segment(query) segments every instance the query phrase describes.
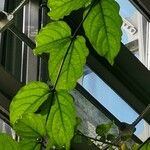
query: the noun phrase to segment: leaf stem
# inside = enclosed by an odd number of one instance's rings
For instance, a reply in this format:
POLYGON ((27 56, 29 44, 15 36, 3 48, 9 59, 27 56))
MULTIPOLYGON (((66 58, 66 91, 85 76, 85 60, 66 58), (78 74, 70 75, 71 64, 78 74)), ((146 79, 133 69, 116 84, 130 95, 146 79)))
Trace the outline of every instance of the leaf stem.
POLYGON ((99 0, 93 0, 93 2, 92 2, 88 11, 83 19, 80 23, 76 30, 75 31, 72 37, 72 38, 76 38, 75 37, 78 31, 88 16, 92 9, 99 0))
POLYGON ((62 72, 63 66, 64 64, 68 54, 73 42, 74 42, 74 39, 72 39, 68 47, 62 62, 60 67, 58 75, 56 79, 55 86, 54 84, 54 88, 55 90, 60 76, 61 74, 61 70, 62 72))
POLYGON ((73 44, 78 31, 79 31, 79 30, 83 23, 86 19, 94 6, 99 0, 93 0, 93 2, 92 2, 90 7, 84 18, 80 23, 76 29, 72 37, 71 36, 71 41, 68 47, 62 62, 61 65, 60 69, 59 70, 58 77, 57 75, 56 81, 54 86, 54 90, 56 88, 59 78, 61 74, 61 72, 63 68, 63 66, 67 57, 67 56, 72 45, 73 44))
POLYGON ((49 95, 48 100, 50 97, 51 96, 51 100, 49 101, 48 112, 47 117, 46 115, 46 120, 45 124, 47 124, 47 121, 49 117, 50 113, 51 107, 53 103, 54 98, 55 90, 52 90, 52 94, 53 95, 49 95))
POLYGON ((108 145, 119 147, 119 145, 109 142, 100 140, 101 139, 98 139, 91 137, 88 136, 83 134, 84 133, 78 132, 78 134, 88 139, 100 142, 104 144, 110 144, 108 145))
POLYGON ((62 112, 59 100, 58 95, 56 93, 56 98, 58 105, 59 111, 60 109, 60 114, 62 123, 64 130, 66 130, 65 127, 63 118, 62 113, 62 112))
MULTIPOLYGON (((93 2, 92 2, 90 7, 87 13, 84 18, 80 23, 73 34, 73 37, 72 35, 70 43, 67 49, 64 57, 62 62, 57 76, 56 81, 53 87, 52 96, 52 100, 49 104, 48 113, 46 119, 46 124, 50 113, 51 106, 53 102, 54 99, 54 95, 56 91, 56 87, 58 83, 58 81, 60 76, 65 62, 68 54, 71 47, 74 42, 75 38, 77 34, 77 33, 82 25, 84 21, 85 21, 89 14, 92 9, 97 2, 98 1, 100 0, 93 0, 93 2)), ((58 102, 59 104, 59 101, 58 102)))

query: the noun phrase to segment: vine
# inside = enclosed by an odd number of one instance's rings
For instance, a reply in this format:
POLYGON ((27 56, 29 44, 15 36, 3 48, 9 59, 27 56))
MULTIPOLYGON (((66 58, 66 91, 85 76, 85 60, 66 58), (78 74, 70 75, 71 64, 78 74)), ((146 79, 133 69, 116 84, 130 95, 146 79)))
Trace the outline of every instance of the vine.
POLYGON ((121 35, 122 35, 121 28, 122 21, 119 12, 119 6, 115 0, 48 0, 47 6, 49 7, 50 11, 47 15, 53 20, 40 30, 36 38, 36 47, 34 50, 34 55, 40 55, 47 52, 50 56, 48 62, 49 77, 52 87, 43 82, 37 81, 31 82, 21 88, 13 99, 10 105, 10 121, 14 130, 21 139, 18 143, 5 134, 0 134, 0 143, 6 143, 1 145, 3 150, 40 150, 43 148, 48 150, 51 149, 64 149, 69 150, 71 141, 79 136, 86 138, 87 141, 99 142, 103 145, 110 145, 107 147, 113 149, 113 146, 123 149, 124 143, 120 145, 113 142, 114 135, 109 133, 112 127, 112 123, 99 125, 96 129, 97 137, 95 138, 84 135, 76 129, 77 121, 76 111, 73 97, 70 93, 71 90, 75 88, 77 80, 83 75, 83 68, 86 62, 86 58, 88 55, 88 49, 86 45, 86 36, 97 53, 106 58, 109 63, 113 65, 115 57, 116 57, 120 49, 121 35), (73 11, 80 9, 80 7, 84 9, 82 20, 72 35, 71 27, 63 20, 64 16, 68 16, 73 11), (78 35, 78 31, 83 26, 86 35, 78 35))

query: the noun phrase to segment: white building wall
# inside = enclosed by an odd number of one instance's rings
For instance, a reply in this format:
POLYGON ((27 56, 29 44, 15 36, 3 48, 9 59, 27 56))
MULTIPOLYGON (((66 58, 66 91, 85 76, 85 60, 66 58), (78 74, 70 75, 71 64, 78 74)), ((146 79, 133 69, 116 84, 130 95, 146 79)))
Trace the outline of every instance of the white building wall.
MULTIPOLYGON (((139 34, 137 35, 139 35, 138 40, 139 38, 139 58, 142 63, 150 70, 150 24, 139 12, 138 17, 138 30, 139 34)), ((149 137, 150 137, 150 125, 146 122, 144 122, 144 128, 143 132, 138 136, 144 141, 149 137)))

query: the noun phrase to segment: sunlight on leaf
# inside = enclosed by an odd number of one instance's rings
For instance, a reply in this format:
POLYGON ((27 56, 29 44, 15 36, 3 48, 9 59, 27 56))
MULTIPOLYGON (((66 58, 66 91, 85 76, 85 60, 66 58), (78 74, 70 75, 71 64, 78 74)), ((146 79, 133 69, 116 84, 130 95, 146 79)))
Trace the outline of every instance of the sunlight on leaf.
POLYGON ((82 7, 84 7, 92 0, 62 0, 64 1, 60 0, 48 0, 48 7, 50 8, 50 12, 47 14, 52 18, 50 19, 57 20, 63 18, 63 17, 68 15, 74 10, 76 10, 82 7))
POLYGON ((76 123, 76 116, 75 107, 73 102, 73 98, 71 95, 64 91, 59 91, 59 92, 55 94, 55 102, 52 107, 50 113, 50 115, 48 119, 47 126, 48 135, 50 136, 50 140, 52 144, 50 145, 55 145, 56 147, 61 148, 64 146, 67 149, 65 150, 69 150, 70 145, 70 141, 72 138, 74 134, 74 130, 76 123))
POLYGON ((48 85, 42 82, 38 82, 39 81, 35 82, 31 82, 26 85, 20 89, 16 95, 13 99, 10 105, 10 120, 13 125, 23 114, 31 112, 35 112, 41 105, 44 101, 46 101, 50 93, 49 94, 49 89, 48 85))
POLYGON ((53 50, 61 48, 63 45, 69 41, 70 41, 71 35, 71 30, 70 28, 65 22, 61 21, 55 21, 57 22, 52 22, 48 24, 43 28, 42 28, 38 34, 35 39, 36 41, 36 48, 34 50, 34 54, 36 54, 49 53, 52 48, 53 50))
POLYGON ((0 150, 20 150, 18 143, 14 140, 8 135, 4 133, 0 133, 0 150))
POLYGON ((67 51, 68 48, 71 42, 71 32, 69 27, 65 22, 61 21, 56 21, 58 22, 53 22, 49 24, 43 29, 40 31, 36 38, 37 46, 34 51, 35 54, 40 54, 44 52, 46 53, 50 53, 50 58, 48 63, 49 65, 49 73, 52 84, 55 85, 56 81, 57 81, 57 84, 56 89, 58 90, 62 89, 69 90, 73 89, 76 85, 77 80, 82 76, 83 72, 83 66, 84 66, 86 62, 86 58, 88 54, 88 50, 85 43, 85 39, 81 36, 77 36, 76 38, 70 47, 69 51, 67 51), (58 81, 57 80, 60 71, 60 69, 62 65, 63 65, 58 81), (64 59, 65 55, 66 57, 65 62, 64 59))
POLYGON ((22 137, 25 138, 33 138, 38 139, 36 138, 44 137, 46 135, 45 122, 43 117, 39 114, 28 113, 28 114, 23 115, 23 117, 17 121, 14 125, 14 127, 13 127, 17 134, 22 137))
MULTIPOLYGON (((70 90, 74 88, 76 85, 77 80, 82 76, 83 72, 83 67, 86 61, 86 56, 88 55, 88 51, 86 47, 84 38, 80 36, 78 36, 71 47, 69 52, 63 65, 61 73, 57 83, 56 90, 63 89, 70 90)), ((53 84, 56 83, 57 78, 65 55, 67 51, 67 48, 69 44, 68 42, 63 48, 62 46, 59 50, 51 51, 51 53, 50 51, 51 57, 49 60, 49 73, 53 84)))
MULTIPOLYGON (((115 63, 114 62, 114 59, 117 55, 120 49, 121 41, 121 34, 122 36, 121 28, 122 22, 121 18, 119 14, 119 6, 115 0, 100 0, 93 8, 86 19, 83 25, 84 25, 84 29, 86 34, 95 50, 96 50, 98 54, 105 57, 109 62, 111 64, 115 63)), ((87 13, 86 11, 85 14, 87 13)))
POLYGON ((23 150, 41 150, 41 146, 42 146, 40 142, 42 142, 42 139, 46 136, 45 121, 42 115, 38 114, 30 113, 23 115, 23 117, 17 121, 14 125, 14 129, 19 136, 21 137, 21 141, 19 143, 20 148, 23 150))

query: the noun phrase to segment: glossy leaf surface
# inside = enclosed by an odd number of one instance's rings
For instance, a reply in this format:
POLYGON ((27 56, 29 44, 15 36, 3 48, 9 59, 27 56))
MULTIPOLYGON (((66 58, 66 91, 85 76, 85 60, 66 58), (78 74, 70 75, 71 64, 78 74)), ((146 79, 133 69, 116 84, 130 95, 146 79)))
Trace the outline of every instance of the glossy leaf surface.
POLYGON ((49 86, 48 88, 47 84, 40 82, 31 82, 29 83, 20 89, 16 95, 13 99, 10 105, 10 120, 13 125, 23 114, 31 112, 35 112, 40 106, 44 101, 46 101, 49 95, 49 86))
POLYGON ((81 36, 79 36, 73 41, 72 42, 71 36, 71 32, 69 27, 65 22, 61 21, 56 21, 58 22, 53 22, 49 24, 43 29, 39 32, 39 34, 36 39, 37 43, 37 48, 34 50, 35 54, 40 54, 44 52, 49 53, 50 53, 49 66, 49 73, 52 84, 55 85, 57 81, 57 84, 56 89, 59 90, 61 89, 70 90, 74 88, 78 79, 82 76, 83 71, 83 67, 86 61, 86 58, 88 54, 88 50, 85 43, 85 39, 81 36), (70 47, 69 49, 67 48, 70 47), (60 72, 61 69, 61 74, 60 72))
MULTIPOLYGON (((105 57, 109 62, 111 64, 115 63, 114 62, 114 59, 117 55, 120 49, 121 39, 122 31, 121 33, 121 28, 122 22, 121 18, 119 14, 119 6, 115 0, 100 0, 92 9, 85 21, 84 24, 84 29, 86 34, 95 50, 96 50, 98 54, 105 57)), ((87 13, 86 11, 85 14, 87 13)))
POLYGON ((72 138, 74 134, 74 130, 76 123, 76 118, 75 107, 74 105, 72 96, 67 93, 68 92, 63 91, 59 91, 59 92, 55 94, 55 102, 52 107, 50 113, 50 115, 48 119, 47 126, 48 135, 50 136, 51 145, 55 145, 56 147, 61 148, 64 146, 67 150, 69 150, 70 145, 70 141, 72 138))

